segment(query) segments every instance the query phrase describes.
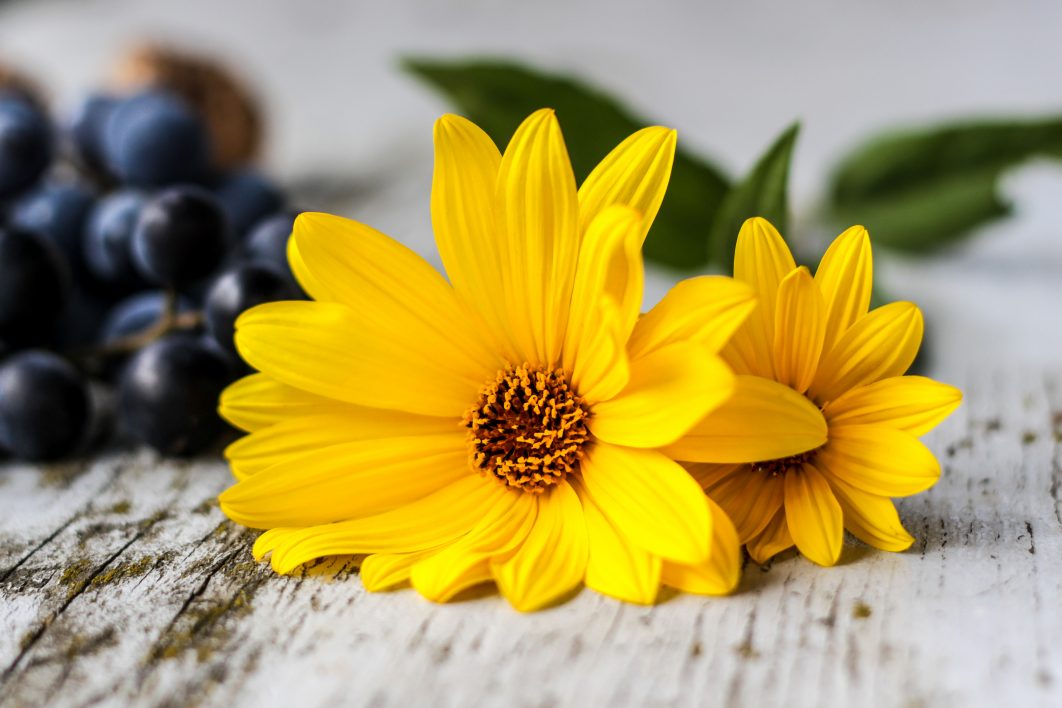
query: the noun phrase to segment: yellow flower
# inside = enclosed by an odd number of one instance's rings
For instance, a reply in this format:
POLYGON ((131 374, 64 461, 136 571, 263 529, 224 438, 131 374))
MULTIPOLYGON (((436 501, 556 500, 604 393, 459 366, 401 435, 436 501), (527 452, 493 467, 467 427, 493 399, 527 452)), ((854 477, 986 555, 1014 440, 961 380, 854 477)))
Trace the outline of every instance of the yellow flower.
POLYGON ((443 602, 469 586, 492 580, 514 607, 527 611, 552 603, 584 584, 598 591, 630 602, 653 603, 661 583, 695 592, 726 593, 739 577, 739 547, 733 526, 682 467, 659 452, 732 394, 735 377, 717 353, 755 306, 752 290, 728 278, 706 277, 686 281, 639 321, 643 282, 640 247, 664 195, 674 155, 675 133, 662 128, 643 129, 619 145, 577 189, 560 129, 552 111, 539 111, 522 123, 503 155, 473 123, 448 115, 435 124, 436 162, 431 207, 435 237, 450 282, 407 248, 362 224, 322 214, 302 214, 288 246, 293 270, 314 301, 266 304, 244 314, 237 323, 236 343, 243 357, 260 372, 233 385, 222 397, 221 412, 249 434, 226 450, 238 483, 220 495, 222 511, 241 524, 266 530, 253 550, 283 574, 312 559, 333 554, 367 554, 360 575, 370 591, 408 582, 425 597, 443 602))
POLYGON ((754 287, 760 305, 721 353, 738 375, 737 393, 666 451, 676 459, 693 462, 688 468, 732 519, 752 558, 760 563, 795 544, 803 555, 822 566, 834 565, 840 556, 844 528, 871 546, 890 551, 904 551, 914 541, 900 522, 891 498, 913 495, 932 486, 940 476, 939 462, 917 438, 937 425, 961 403, 961 391, 921 376, 903 376, 916 356, 923 333, 922 315, 914 304, 898 301, 869 311, 872 283, 872 259, 868 233, 858 225, 842 233, 827 250, 813 278, 805 267, 797 267, 786 244, 771 224, 757 217, 744 223, 737 242, 734 276, 754 287), (765 453, 771 439, 777 447, 765 453))

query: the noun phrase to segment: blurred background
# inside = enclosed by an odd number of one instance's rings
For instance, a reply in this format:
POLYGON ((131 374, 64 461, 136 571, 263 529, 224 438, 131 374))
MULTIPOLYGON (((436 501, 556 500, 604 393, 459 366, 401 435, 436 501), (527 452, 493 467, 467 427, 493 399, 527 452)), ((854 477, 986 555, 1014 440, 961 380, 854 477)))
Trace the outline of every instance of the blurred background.
MULTIPOLYGON (((267 128, 261 166, 296 193, 299 207, 329 210, 364 221, 433 258, 428 205, 432 166, 431 123, 454 105, 400 68, 402 56, 442 59, 494 57, 525 61, 543 70, 572 75, 611 94, 638 116, 679 129, 680 144, 737 176, 745 174, 780 132, 797 119, 802 125, 790 173, 791 232, 816 259, 832 233, 820 217, 832 170, 847 152, 880 131, 964 118, 1042 116, 1061 112, 1062 4, 1045 0, 1018 4, 967 0, 868 2, 813 0, 800 3, 617 2, 533 2, 316 2, 104 0, 10 0, 0 3, 0 58, 32 74, 44 87, 55 112, 70 111, 87 91, 103 84, 115 60, 132 44, 152 39, 215 56, 246 80, 263 106, 267 128)), ((875 253, 891 299, 911 299, 927 310, 931 370, 948 381, 974 366, 1056 366, 1062 353, 1062 169, 1058 161, 1031 158, 1005 173, 1002 193, 1016 207, 1012 217, 983 226, 958 244, 925 256, 875 253)), ((680 273, 653 265, 646 305, 656 301, 680 273)))

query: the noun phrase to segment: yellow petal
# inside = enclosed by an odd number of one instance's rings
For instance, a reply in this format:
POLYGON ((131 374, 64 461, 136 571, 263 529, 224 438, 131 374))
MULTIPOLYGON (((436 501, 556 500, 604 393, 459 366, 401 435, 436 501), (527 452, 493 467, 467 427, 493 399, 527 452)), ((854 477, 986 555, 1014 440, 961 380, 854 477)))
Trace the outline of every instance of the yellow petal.
POLYGON ((835 476, 829 476, 830 485, 843 511, 845 527, 860 540, 878 549, 895 552, 903 551, 910 547, 914 540, 903 527, 894 504, 889 498, 864 492, 854 487, 835 476))
POLYGON ((789 531, 800 552, 809 559, 822 566, 833 566, 839 558, 843 542, 843 516, 841 508, 826 479, 813 464, 806 463, 802 470, 785 474, 784 479, 785 514, 789 531))
POLYGON ((243 377, 225 389, 220 397, 219 414, 233 425, 245 431, 252 432, 297 417, 318 414, 341 414, 355 408, 349 404, 307 392, 284 384, 264 374, 259 373, 243 377))
POLYGON ((880 425, 906 431, 919 437, 935 427, 961 404, 962 392, 951 386, 920 376, 902 376, 884 379, 868 385, 851 389, 826 405, 822 411, 831 425, 880 425))
POLYGON ((329 446, 290 457, 237 483, 219 495, 222 511, 232 520, 253 528, 269 528, 279 526, 309 526, 376 514, 423 498, 451 483, 474 474, 469 468, 465 436, 456 430, 446 434, 363 440, 329 446))
POLYGON ((940 478, 940 465, 930 450, 910 433, 880 426, 840 426, 831 428, 829 445, 817 453, 816 462, 830 475, 866 492, 888 497, 902 497, 915 494, 931 487, 940 478))
POLYGON ((242 479, 270 467, 325 447, 362 440, 405 437, 417 435, 441 435, 457 433, 461 427, 456 419, 416 415, 402 412, 346 405, 342 413, 325 413, 288 419, 244 437, 229 445, 224 454, 238 479, 242 479))
POLYGON ((437 119, 434 130, 435 162, 431 199, 431 215, 436 244, 445 269, 456 292, 470 305, 478 310, 512 360, 517 358, 505 308, 505 284, 503 280, 502 255, 495 218, 495 190, 501 159, 498 149, 486 133, 465 118, 450 114, 437 119))
POLYGON ((586 523, 589 546, 589 554, 585 582, 588 587, 602 594, 629 602, 648 605, 655 602, 660 586, 661 559, 628 540, 608 519, 589 495, 583 489, 580 494, 586 523))
POLYGON ((423 597, 434 602, 446 603, 462 592, 478 585, 493 581, 490 560, 481 554, 461 553, 454 553, 447 556, 453 563, 445 568, 445 576, 425 576, 423 569, 417 576, 415 571, 424 561, 415 565, 410 577, 415 588, 423 597), (416 574, 417 580, 412 580, 416 574))
POLYGON ((704 489, 709 497, 721 506, 736 528, 739 539, 744 544, 763 530, 782 506, 784 498, 784 477, 744 466, 704 489))
POLYGON ((735 385, 735 377, 718 356, 705 354, 698 344, 677 342, 632 362, 629 384, 619 395, 610 400, 594 404, 589 424, 590 430, 597 438, 614 444, 645 448, 655 448, 673 443, 708 413, 721 405, 732 395, 735 385))
POLYGON ((578 356, 586 356, 585 349, 593 346, 603 325, 599 312, 600 303, 604 297, 617 305, 616 337, 621 341, 626 342, 638 317, 643 297, 644 276, 640 245, 642 219, 640 215, 627 207, 614 206, 602 211, 590 226, 582 243, 571 301, 571 307, 563 354, 563 365, 566 370, 572 371, 576 368, 578 356))
POLYGON ((683 462, 682 465, 702 488, 706 489, 739 471, 746 469, 746 465, 733 463, 724 464, 683 462))
POLYGON ((489 561, 493 559, 506 559, 523 544, 537 517, 538 503, 532 494, 511 494, 511 504, 501 505, 485 511, 483 517, 469 533, 430 556, 419 561, 413 568, 411 579, 412 585, 421 595, 435 602, 446 602, 463 590, 491 579, 489 561))
POLYGON ((337 523, 299 528, 274 529, 260 537, 255 546, 256 557, 260 558, 266 553, 272 553, 271 564, 278 573, 285 574, 313 559, 331 555, 369 553, 405 553, 425 550, 448 542, 468 532, 493 505, 505 503, 508 496, 513 494, 494 481, 471 474, 427 497, 381 514, 337 523))
POLYGON ((824 298, 826 309, 825 346, 827 350, 835 344, 844 332, 868 312, 873 284, 872 254, 869 237, 865 228, 861 226, 853 226, 837 237, 822 257, 814 278, 824 298))
POLYGON ((559 364, 579 251, 578 210, 575 180, 559 125, 552 110, 541 110, 528 117, 516 131, 501 160, 496 191, 497 225, 502 236, 502 277, 507 287, 509 316, 523 358, 533 365, 559 364))
POLYGON ((291 460, 316 450, 348 442, 348 432, 344 427, 337 425, 326 416, 306 416, 281 422, 235 441, 225 449, 224 454, 236 479, 242 481, 262 470, 291 460), (320 425, 322 419, 333 424, 320 425))
POLYGON ((698 343, 709 353, 719 352, 756 306, 755 297, 749 285, 721 276, 702 276, 684 280, 675 285, 656 306, 638 320, 628 343, 628 352, 633 359, 672 343, 687 341, 698 343))
POLYGON ((896 302, 877 308, 851 326, 839 339, 835 345, 823 355, 816 378, 809 391, 810 397, 821 403, 831 401, 851 389, 883 379, 902 375, 910 366, 918 352, 923 333, 923 319, 920 310, 909 302, 896 302))
POLYGON ((774 336, 774 363, 777 380, 801 393, 807 391, 815 376, 823 346, 825 319, 825 308, 818 288, 806 268, 800 267, 784 278, 778 290, 774 336))
POLYGON ((611 299, 606 297, 597 302, 597 318, 600 324, 592 330, 595 339, 577 349, 572 376, 573 387, 585 401, 592 403, 613 398, 626 387, 630 378, 630 368, 621 332, 618 309, 611 299))
POLYGON ((708 557, 711 522, 703 491, 681 466, 656 451, 621 447, 598 441, 588 452, 581 465, 582 479, 588 494, 623 536, 648 551, 663 558, 686 563, 696 563, 708 557))
POLYGON ((303 531, 301 528, 277 527, 266 531, 259 535, 252 547, 252 554, 256 561, 261 561, 265 556, 269 554, 282 543, 303 531))
POLYGON ((638 247, 640 247, 659 209, 665 193, 673 164, 677 140, 676 131, 661 127, 647 127, 631 135, 610 152, 593 170, 578 190, 580 230, 584 234, 594 219, 603 211, 614 205, 630 206, 642 215, 638 247))
POLYGON ((292 272, 303 291, 316 301, 328 301, 330 297, 329 291, 321 284, 317 280, 307 267, 300 253, 295 239, 289 237, 287 244, 287 255, 292 272))
POLYGON ((789 532, 784 508, 778 511, 764 530, 757 536, 749 541, 746 546, 749 555, 757 564, 764 565, 773 557, 779 553, 793 546, 794 542, 789 532))
POLYGON ((709 505, 713 521, 710 556, 703 562, 692 565, 685 565, 664 561, 661 580, 667 585, 691 593, 711 595, 724 595, 734 590, 740 581, 742 561, 737 533, 733 525, 722 509, 709 499, 709 505))
POLYGON ((587 565, 588 545, 585 521, 577 494, 567 482, 561 482, 548 492, 536 497, 538 504, 537 518, 530 532, 517 552, 504 561, 491 563, 492 572, 501 593, 515 609, 526 612, 543 608, 578 588, 584 579, 587 565))
POLYGON ((762 302, 761 309, 765 324, 773 328, 774 318, 774 304, 777 300, 777 290, 781 282, 797 266, 787 245, 773 225, 762 217, 754 217, 745 221, 740 230, 736 244, 734 270, 734 277, 750 285, 762 302))
POLYGON ((502 362, 492 339, 483 335, 487 329, 457 297, 453 289, 435 269, 416 253, 396 241, 361 223, 328 214, 306 212, 296 218, 293 237, 305 266, 320 285, 325 286, 327 297, 317 299, 345 304, 359 316, 361 327, 352 334, 360 340, 387 336, 408 347, 431 348, 433 356, 456 370, 471 371, 485 380, 496 372, 502 362))
POLYGON ((430 338, 415 345, 397 332, 404 327, 416 328, 409 320, 391 322, 392 332, 366 337, 365 328, 369 319, 379 314, 371 308, 359 313, 339 304, 303 301, 267 303, 242 313, 236 324, 236 346, 248 363, 282 383, 325 397, 371 407, 401 410, 418 414, 459 417, 477 400, 479 388, 497 372, 474 371, 446 356, 446 345, 430 338))
POLYGON ((750 285, 757 297, 758 307, 750 316, 745 326, 736 333, 725 357, 739 373, 749 373, 773 378, 772 348, 778 287, 782 280, 797 267, 790 251, 777 230, 765 219, 754 217, 744 222, 739 233, 735 251, 734 274, 735 278, 750 285), (738 367, 743 360, 745 367, 738 367))
POLYGON ((378 553, 367 556, 363 561, 358 571, 365 589, 372 592, 388 590, 408 581, 413 564, 435 552, 434 549, 411 553, 378 553))
POLYGON ((752 376, 738 376, 735 392, 727 402, 701 420, 682 438, 664 450, 671 458, 693 462, 759 462, 783 458, 818 448, 827 441, 827 424, 818 408, 804 397, 786 386, 770 380, 752 376))
POLYGON ((771 379, 775 378, 772 341, 764 332, 764 328, 758 320, 747 321, 735 331, 732 337, 720 352, 721 356, 736 374, 759 376, 771 379))
POLYGON ((491 563, 486 559, 479 556, 469 556, 461 559, 454 567, 449 569, 448 585, 445 593, 441 593, 434 597, 421 592, 427 599, 437 602, 447 602, 465 590, 494 581, 491 563))

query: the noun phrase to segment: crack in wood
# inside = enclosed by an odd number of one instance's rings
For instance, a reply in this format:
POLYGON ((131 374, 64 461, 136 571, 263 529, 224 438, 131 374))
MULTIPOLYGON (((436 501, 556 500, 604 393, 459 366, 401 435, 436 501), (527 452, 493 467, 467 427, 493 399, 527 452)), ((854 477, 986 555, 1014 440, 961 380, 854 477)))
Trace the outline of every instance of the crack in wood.
MULTIPOLYGON (((91 499, 69 516, 66 521, 53 531, 14 564, 0 575, 0 583, 4 582, 17 570, 56 538, 73 523, 79 519, 84 517, 86 513, 92 509, 94 503, 91 499)), ((92 498, 105 493, 115 485, 123 468, 122 464, 117 464, 105 484, 95 491, 92 498)), ((88 469, 88 465, 82 464, 81 468, 88 469)))
MULTIPOLYGON (((201 582, 186 598, 176 613, 171 619, 163 631, 164 634, 173 628, 195 600, 204 594, 211 580, 238 555, 239 551, 233 551, 229 555, 225 556, 217 563, 212 568, 203 578, 201 582)), ((156 652, 152 651, 152 659, 157 658, 156 652)))
POLYGON ((16 571, 44 547, 51 542, 71 525, 79 517, 75 514, 41 541, 0 576, 0 583, 5 581, 16 571))
POLYGON ((0 675, 0 687, 6 685, 13 676, 15 670, 23 659, 33 648, 49 628, 68 607, 91 586, 92 581, 98 576, 126 550, 146 534, 159 519, 150 519, 140 524, 140 529, 130 540, 125 543, 102 564, 94 568, 88 576, 78 581, 61 604, 57 610, 47 616, 36 629, 32 630, 25 638, 18 653, 15 658, 0 675))

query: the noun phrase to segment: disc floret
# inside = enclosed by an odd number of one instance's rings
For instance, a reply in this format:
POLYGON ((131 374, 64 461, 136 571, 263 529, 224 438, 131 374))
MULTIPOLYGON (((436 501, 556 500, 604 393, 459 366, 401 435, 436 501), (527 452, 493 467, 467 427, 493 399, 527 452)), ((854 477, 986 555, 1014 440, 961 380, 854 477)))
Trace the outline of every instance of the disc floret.
POLYGON ((495 380, 483 387, 479 400, 464 417, 463 423, 468 429, 470 458, 474 467, 495 477, 507 486, 534 494, 540 494, 577 471, 590 435, 588 425, 589 411, 584 401, 576 394, 563 371, 533 367, 526 364, 500 371, 495 380))

